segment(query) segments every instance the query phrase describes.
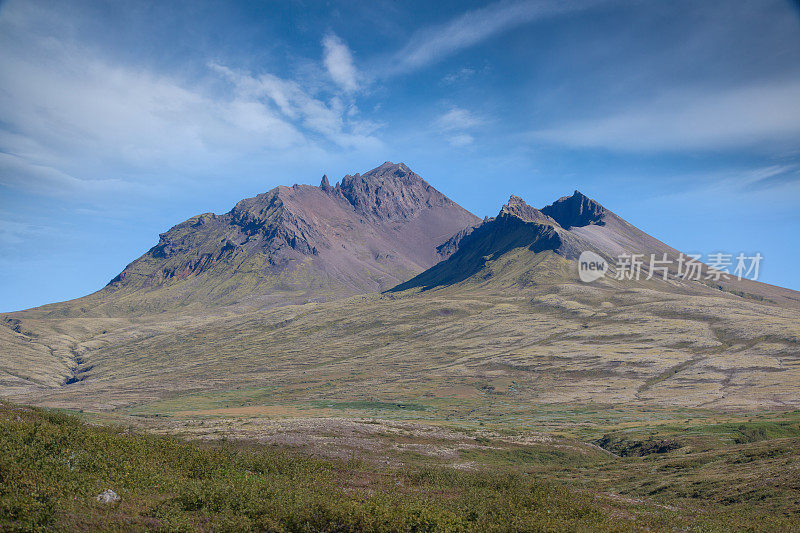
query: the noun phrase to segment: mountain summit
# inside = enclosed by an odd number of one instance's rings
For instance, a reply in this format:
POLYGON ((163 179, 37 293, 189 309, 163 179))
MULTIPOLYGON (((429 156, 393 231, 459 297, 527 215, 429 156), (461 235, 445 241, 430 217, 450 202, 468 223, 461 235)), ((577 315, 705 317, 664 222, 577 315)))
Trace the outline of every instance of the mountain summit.
POLYGON ((101 301, 126 310, 170 308, 188 305, 227 305, 242 302, 258 307, 331 298, 387 289, 409 278, 448 256, 450 250, 438 247, 459 231, 478 223, 479 219, 442 194, 404 164, 387 162, 363 174, 347 175, 333 187, 324 175, 319 187, 308 185, 280 186, 260 195, 240 201, 230 212, 220 215, 209 213, 198 215, 161 234, 158 244, 128 266, 98 294, 101 301))
POLYGON ((581 227, 593 224, 600 225, 604 225, 604 216, 606 212, 605 208, 595 201, 587 197, 576 190, 572 196, 566 196, 559 199, 552 204, 543 208, 541 212, 555 220, 559 225, 568 230, 574 227, 581 227))
POLYGON ((457 205, 426 182, 402 163, 396 164, 386 161, 384 164, 364 174, 347 175, 338 183, 333 191, 341 195, 352 205, 356 212, 377 221, 400 220, 412 218, 422 211, 439 208, 450 209, 457 205))

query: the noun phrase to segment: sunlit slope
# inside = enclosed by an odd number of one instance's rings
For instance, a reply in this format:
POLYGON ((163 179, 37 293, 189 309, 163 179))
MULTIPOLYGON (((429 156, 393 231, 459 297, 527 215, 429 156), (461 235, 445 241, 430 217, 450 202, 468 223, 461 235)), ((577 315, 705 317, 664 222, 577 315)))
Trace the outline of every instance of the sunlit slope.
MULTIPOLYGON (((161 316, 112 325, 101 322, 71 334, 83 364, 92 367, 69 385, 31 377, 24 385, 10 383, 2 392, 18 400, 48 405, 111 409, 171 398, 250 388, 257 390, 255 403, 296 405, 321 400, 408 401, 426 406, 425 416, 464 415, 471 410, 513 412, 541 403, 597 403, 754 409, 800 407, 800 313, 793 309, 751 301, 718 290, 699 295, 640 287, 589 286, 578 283, 532 286, 520 292, 454 287, 392 295, 355 297, 343 301, 287 307, 227 317, 161 316)), ((36 343, 63 343, 63 334, 47 330, 48 320, 22 320, 23 327, 42 332, 36 343)), ((3 367, 11 369, 31 364, 12 355, 14 348, 3 344, 3 367)))

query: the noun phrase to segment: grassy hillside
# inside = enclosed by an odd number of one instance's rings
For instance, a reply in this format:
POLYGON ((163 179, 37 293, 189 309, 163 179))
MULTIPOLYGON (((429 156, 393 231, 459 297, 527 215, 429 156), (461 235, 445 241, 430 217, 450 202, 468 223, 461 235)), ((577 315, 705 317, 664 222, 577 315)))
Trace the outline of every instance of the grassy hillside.
MULTIPOLYGON (((196 411, 205 404, 198 396, 241 396, 241 403, 231 400, 224 408, 258 405, 307 407, 317 402, 378 402, 422 405, 415 413, 428 419, 488 420, 499 416, 524 417, 536 406, 559 403, 759 410, 800 407, 800 313, 795 309, 752 301, 719 291, 690 294, 670 285, 618 287, 575 283, 534 284, 524 290, 474 286, 468 292, 459 287, 384 295, 367 295, 334 302, 306 304, 239 314, 163 314, 125 319, 81 317, 56 319, 23 312, 12 316, 0 338, 0 392, 14 401, 49 406, 96 410, 133 409, 156 414, 165 401, 171 402, 166 410, 196 411), (252 398, 242 391, 255 390, 252 398)), ((506 279, 507 262, 490 265, 494 277, 506 279)))

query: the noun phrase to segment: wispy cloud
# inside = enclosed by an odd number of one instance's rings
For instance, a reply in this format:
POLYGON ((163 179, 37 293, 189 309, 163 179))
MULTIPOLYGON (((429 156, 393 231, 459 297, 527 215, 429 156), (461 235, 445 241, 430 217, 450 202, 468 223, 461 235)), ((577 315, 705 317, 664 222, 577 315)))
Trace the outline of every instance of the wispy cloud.
POLYGON ((178 80, 144 71, 111 65, 67 43, 52 43, 33 59, 16 55, 10 46, 0 57, 0 112, 4 123, 0 131, 0 151, 10 154, 3 162, 5 169, 16 171, 1 178, 4 184, 29 188, 84 183, 88 180, 101 180, 144 171, 178 169, 185 173, 237 154, 269 149, 284 150, 305 144, 306 140, 299 129, 263 103, 238 97, 215 97, 178 80))
POLYGON ((476 71, 472 68, 464 67, 455 72, 450 73, 444 76, 441 81, 444 84, 454 84, 461 83, 465 82, 474 76, 476 71))
POLYGON ((389 63, 388 74, 397 74, 415 70, 434 63, 510 29, 539 20, 585 9, 598 2, 598 0, 574 0, 567 2, 552 0, 519 0, 496 2, 485 7, 469 11, 443 24, 423 29, 415 33, 404 47, 395 54, 394 60, 389 63))
POLYGON ((434 127, 445 136, 448 142, 453 146, 464 146, 474 143, 474 137, 467 131, 483 124, 485 120, 475 117, 470 111, 458 107, 454 107, 449 110, 435 119, 434 123, 434 127))
POLYGON ((10 220, 0 219, 0 245, 15 245, 26 242, 28 240, 36 238, 47 230, 43 227, 32 224, 15 222, 10 220))
POLYGON ((372 124, 353 119, 349 112, 352 108, 344 106, 340 99, 334 98, 327 103, 310 95, 297 82, 286 80, 270 74, 255 76, 245 72, 237 71, 212 62, 210 68, 226 77, 235 87, 240 98, 255 103, 261 103, 265 99, 277 108, 282 117, 311 132, 319 134, 338 145, 347 148, 360 148, 379 145, 379 141, 370 135, 374 128, 372 124))
POLYGON ((532 136, 538 140, 578 147, 600 148, 623 151, 656 151, 726 149, 741 147, 768 146, 784 143, 795 143, 800 136, 800 80, 784 80, 732 88, 688 90, 674 90, 653 99, 622 108, 597 118, 581 120, 535 131, 532 136))
POLYGON ((745 187, 747 191, 755 191, 769 189, 786 186, 800 186, 800 166, 794 165, 774 165, 751 172, 745 187))
POLYGON ((771 217, 780 212, 797 214, 797 194, 800 187, 800 166, 792 164, 783 165, 751 166, 745 164, 704 171, 692 171, 685 173, 667 173, 660 177, 664 183, 659 189, 655 189, 639 175, 629 175, 624 179, 633 187, 639 187, 635 203, 646 205, 645 209, 663 209, 664 205, 709 212, 714 216, 726 217, 724 210, 737 206, 731 219, 735 227, 744 220, 757 226, 761 221, 755 222, 754 217, 771 217))
MULTIPOLYGON (((187 177, 192 175, 229 172, 231 162, 269 160, 322 154, 329 150, 358 149, 380 146, 372 123, 358 119, 357 108, 335 96, 323 101, 298 82, 269 74, 256 77, 214 63, 204 76, 187 78, 109 61, 99 52, 78 42, 52 36, 40 27, 39 10, 20 4, 6 7, 0 23, 0 117, 0 185, 38 193, 55 194, 84 192, 109 193, 129 183, 142 180, 161 183, 155 176, 187 177)), ((355 71, 348 71, 340 43, 330 41, 326 65, 345 87, 354 87, 355 71)))
POLYGON ((437 118, 435 123, 441 130, 449 131, 472 128, 483 123, 483 120, 477 118, 469 111, 462 108, 454 107, 437 118))
POLYGON ((34 163, 26 158, 0 152, 0 185, 24 190, 40 194, 55 195, 66 193, 107 192, 118 192, 130 187, 129 184, 117 179, 79 179, 55 168, 48 166, 34 163))
POLYGON ((342 87, 346 92, 354 92, 358 87, 358 73, 354 63, 351 50, 339 37, 334 34, 327 34, 322 41, 324 52, 323 60, 328 73, 335 83, 342 87))

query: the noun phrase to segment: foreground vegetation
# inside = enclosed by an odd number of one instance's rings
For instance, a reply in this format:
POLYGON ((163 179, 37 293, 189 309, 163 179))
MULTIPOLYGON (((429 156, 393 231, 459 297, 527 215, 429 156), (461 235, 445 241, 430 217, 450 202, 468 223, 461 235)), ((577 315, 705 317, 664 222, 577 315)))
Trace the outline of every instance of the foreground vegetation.
POLYGON ((114 529, 324 531, 433 531, 563 529, 626 529, 588 497, 579 497, 563 489, 519 474, 470 473, 441 468, 379 472, 357 461, 344 462, 303 457, 268 447, 250 447, 230 443, 206 448, 169 437, 130 433, 126 430, 89 426, 66 414, 4 405, 0 422, 0 523, 3 529, 114 529), (121 496, 119 503, 98 503, 95 496, 109 488, 121 496))
MULTIPOLYGON (((205 444, 118 427, 94 426, 61 412, 4 404, 0 406, 0 530, 99 530, 436 531, 688 530, 711 531, 738 530, 796 530, 799 523, 796 508, 798 442, 783 428, 742 428, 743 439, 756 441, 737 444, 736 464, 726 463, 718 453, 698 448, 696 456, 635 457, 619 458, 603 453, 578 460, 563 452, 546 454, 539 448, 495 444, 462 452, 477 462, 474 471, 407 458, 404 466, 382 467, 354 455, 349 459, 321 458, 274 446, 226 440, 205 444), (752 500, 737 487, 735 475, 727 487, 738 492, 739 501, 724 502, 712 491, 725 489, 725 482, 709 476, 703 484, 691 473, 712 463, 751 474, 761 471, 760 481, 782 469, 785 475, 777 485, 767 482, 760 493, 755 478, 750 483, 752 500), (100 503, 95 496, 110 488, 122 497, 118 502, 100 503), (653 500, 634 496, 643 489, 656 495, 653 500), (771 445, 770 431, 780 433, 771 445), (679 485, 696 494, 680 493, 679 485), (774 461, 768 469, 760 461, 774 461), (610 490, 609 482, 624 490, 610 490), (691 506, 691 499, 706 496, 691 506), (772 496, 775 502, 758 502, 772 496)), ((612 446, 630 446, 615 436, 608 438, 612 446)))

